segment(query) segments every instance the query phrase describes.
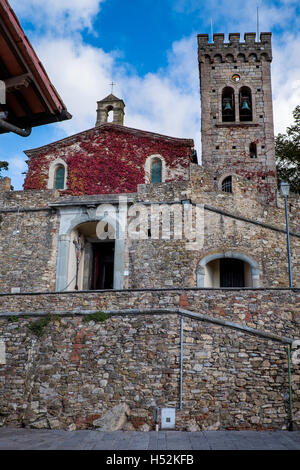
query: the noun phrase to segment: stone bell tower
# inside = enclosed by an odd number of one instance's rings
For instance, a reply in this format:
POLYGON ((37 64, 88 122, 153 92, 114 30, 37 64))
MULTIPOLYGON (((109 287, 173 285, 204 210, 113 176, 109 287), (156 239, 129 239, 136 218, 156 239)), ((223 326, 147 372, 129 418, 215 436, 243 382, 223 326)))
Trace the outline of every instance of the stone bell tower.
MULTIPOLYGON (((261 33, 259 42, 255 41, 256 33, 245 33, 244 42, 240 42, 240 33, 229 33, 229 42, 224 42, 224 34, 213 34, 213 43, 209 43, 209 37, 206 33, 198 35, 198 54, 201 92, 202 146, 202 165, 212 171, 216 186, 220 189, 227 190, 222 188, 222 182, 231 175, 239 175, 253 182, 257 188, 262 200, 269 202, 274 201, 276 190, 276 174, 270 64, 272 60, 271 41, 271 33, 261 33)), ((228 192, 235 191, 230 186, 228 192)))
POLYGON ((113 119, 112 123, 120 125, 123 125, 124 121, 124 117, 125 111, 124 113, 125 104, 123 100, 118 98, 112 94, 111 94, 102 100, 97 102, 97 117, 96 126, 106 123, 108 120, 108 115, 111 110, 113 114, 113 119))

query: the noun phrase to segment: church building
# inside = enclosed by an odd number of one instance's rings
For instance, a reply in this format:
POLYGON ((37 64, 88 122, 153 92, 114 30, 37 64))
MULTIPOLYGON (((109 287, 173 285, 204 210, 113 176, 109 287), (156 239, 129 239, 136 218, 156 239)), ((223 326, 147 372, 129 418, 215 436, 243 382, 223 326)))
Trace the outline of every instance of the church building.
MULTIPOLYGON (((40 357, 26 400, 27 412, 21 410, 22 387, 12 390, 14 413, 8 402, 4 422, 25 426, 82 429, 100 426, 99 421, 114 406, 122 404, 125 418, 122 429, 153 429, 155 410, 176 409, 176 428, 189 430, 212 429, 286 429, 291 422, 300 426, 299 365, 294 364, 292 389, 288 386, 287 354, 299 337, 300 265, 299 196, 290 193, 288 199, 289 235, 292 277, 292 286, 289 282, 285 202, 277 183, 274 141, 271 78, 271 33, 261 33, 258 41, 255 33, 246 33, 243 42, 238 33, 230 33, 227 42, 223 34, 215 34, 211 43, 207 34, 198 34, 198 56, 200 77, 202 154, 197 156, 192 139, 179 138, 127 127, 124 101, 112 94, 98 101, 94 127, 41 147, 26 151, 28 167, 23 191, 11 191, 8 179, 0 180, 0 309, 3 323, 2 335, 16 354, 15 360, 9 353, 6 362, 15 361, 27 371, 22 379, 28 390, 29 373, 36 357, 40 357), (20 332, 38 317, 55 316, 39 350, 25 334, 31 360, 21 354, 21 337, 14 343, 11 318, 20 318, 20 332), (109 317, 105 323, 85 322, 85 318, 100 311, 109 317), (285 398, 289 390, 294 392, 293 415, 285 398), (44 358, 47 353, 51 371, 47 376, 44 358)), ((14 373, 12 367, 3 374, 13 382, 14 373)), ((160 424, 167 429, 169 420, 160 424)))

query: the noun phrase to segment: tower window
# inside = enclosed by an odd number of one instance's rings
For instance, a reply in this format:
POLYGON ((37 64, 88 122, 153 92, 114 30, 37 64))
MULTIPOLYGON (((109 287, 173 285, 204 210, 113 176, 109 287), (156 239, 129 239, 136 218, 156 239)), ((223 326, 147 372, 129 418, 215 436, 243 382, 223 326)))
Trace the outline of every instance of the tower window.
POLYGON ((251 142, 249 146, 249 150, 250 158, 257 158, 257 146, 255 142, 251 142))
POLYGON ((232 193, 232 176, 228 176, 222 181, 222 185, 221 187, 223 192, 230 193, 232 193))
POLYGON ((162 163, 160 159, 156 158, 157 159, 153 159, 151 166, 151 183, 158 183, 162 182, 162 163))
POLYGON ((63 165, 58 165, 55 172, 54 187, 56 189, 64 189, 65 185, 65 169, 63 165))
POLYGON ((252 121, 253 117, 252 112, 252 100, 251 91, 249 87, 243 87, 240 89, 239 96, 239 108, 240 120, 241 122, 246 121, 252 121))
POLYGON ((222 92, 222 121, 225 122, 234 122, 235 120, 235 107, 234 92, 233 88, 229 87, 225 87, 222 92))

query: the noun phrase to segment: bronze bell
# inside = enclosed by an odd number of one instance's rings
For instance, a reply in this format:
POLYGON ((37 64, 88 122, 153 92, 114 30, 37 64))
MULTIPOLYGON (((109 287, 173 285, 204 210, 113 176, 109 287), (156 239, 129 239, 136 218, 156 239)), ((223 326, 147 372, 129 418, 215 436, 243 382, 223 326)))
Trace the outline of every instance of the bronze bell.
POLYGON ((228 111, 226 110, 232 111, 232 108, 230 103, 228 102, 227 102, 224 107, 224 111, 228 111))
POLYGON ((242 110, 246 110, 250 111, 250 107, 247 100, 245 98, 242 103, 242 107, 241 108, 242 110))

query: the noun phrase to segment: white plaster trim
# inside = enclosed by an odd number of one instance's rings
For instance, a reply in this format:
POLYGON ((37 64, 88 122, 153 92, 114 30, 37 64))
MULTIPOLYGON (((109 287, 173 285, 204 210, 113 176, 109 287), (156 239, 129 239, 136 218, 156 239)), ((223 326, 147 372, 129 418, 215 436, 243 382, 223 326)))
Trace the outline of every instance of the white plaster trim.
POLYGON ((49 167, 49 172, 47 188, 50 189, 54 189, 54 181, 56 169, 59 166, 63 166, 65 170, 64 189, 63 187, 64 190, 68 188, 66 186, 67 176, 67 172, 68 170, 66 162, 60 158, 59 158, 49 164, 51 165, 49 167))
POLYGON ((166 163, 164 158, 159 154, 154 154, 148 157, 147 158, 145 164, 145 182, 146 184, 150 184, 151 182, 151 165, 153 160, 156 159, 160 159, 162 163, 162 182, 165 182, 166 176, 166 163))

